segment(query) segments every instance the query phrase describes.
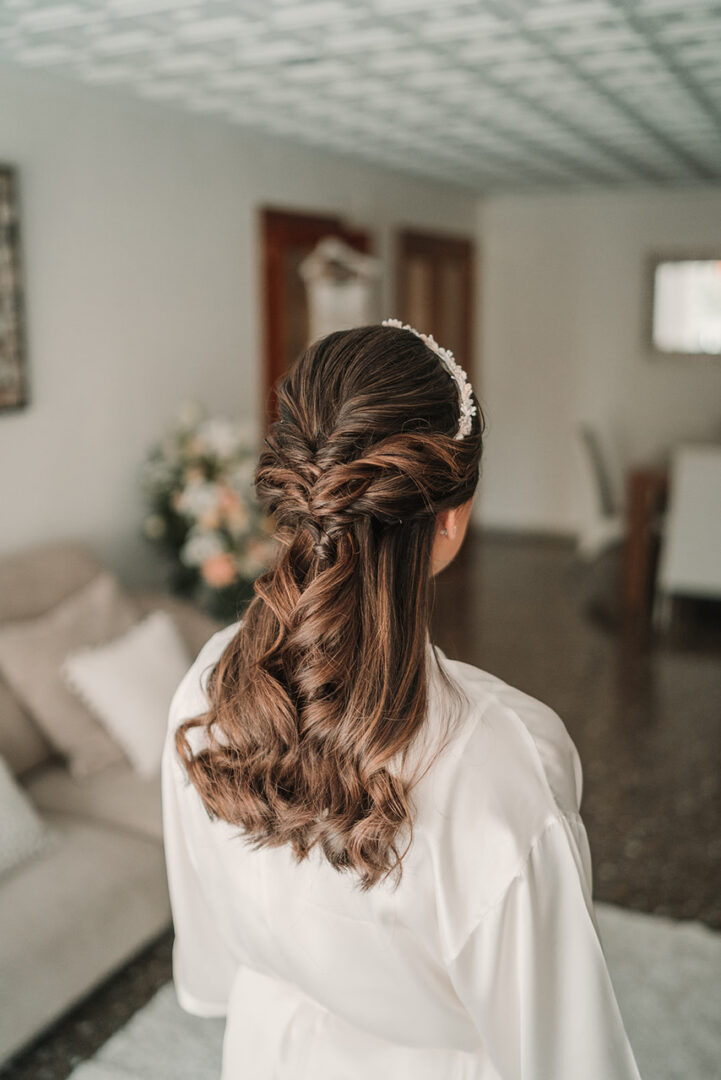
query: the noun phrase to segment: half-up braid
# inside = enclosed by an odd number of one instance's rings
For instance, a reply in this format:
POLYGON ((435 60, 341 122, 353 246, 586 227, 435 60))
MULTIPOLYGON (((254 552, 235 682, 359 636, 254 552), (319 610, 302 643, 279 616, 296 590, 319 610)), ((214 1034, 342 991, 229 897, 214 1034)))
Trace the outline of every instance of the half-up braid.
POLYGON ((479 407, 470 435, 455 441, 459 404, 456 387, 433 352, 419 338, 393 327, 369 326, 328 335, 305 351, 278 388, 279 418, 269 433, 256 470, 256 494, 274 518, 281 551, 274 566, 255 582, 255 595, 238 630, 210 674, 207 685, 210 709, 178 727, 175 744, 210 814, 239 826, 255 847, 289 845, 301 861, 317 843, 335 869, 355 871, 364 890, 402 866, 396 839, 404 826, 412 838, 410 790, 415 779, 393 769, 393 758, 405 762, 412 743, 424 726, 427 707, 427 645, 431 603, 431 554, 437 513, 470 500, 478 480, 484 424, 479 407), (193 754, 187 734, 194 728, 205 729, 205 746, 193 754))

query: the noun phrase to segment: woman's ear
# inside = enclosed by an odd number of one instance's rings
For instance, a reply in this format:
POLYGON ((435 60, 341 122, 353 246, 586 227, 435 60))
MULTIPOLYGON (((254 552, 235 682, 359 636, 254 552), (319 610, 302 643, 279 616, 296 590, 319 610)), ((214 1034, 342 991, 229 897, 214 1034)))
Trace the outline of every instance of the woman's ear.
POLYGON ((470 498, 467 502, 456 507, 440 511, 437 516, 437 532, 441 535, 455 541, 457 536, 465 530, 469 520, 472 502, 470 498))
POLYGON ((457 553, 463 542, 470 515, 472 498, 460 506, 440 511, 436 517, 436 525, 431 556, 431 572, 433 576, 450 563, 457 553))
POLYGON ((436 532, 445 538, 455 539, 457 533, 458 523, 458 508, 451 508, 439 512, 436 519, 436 532))

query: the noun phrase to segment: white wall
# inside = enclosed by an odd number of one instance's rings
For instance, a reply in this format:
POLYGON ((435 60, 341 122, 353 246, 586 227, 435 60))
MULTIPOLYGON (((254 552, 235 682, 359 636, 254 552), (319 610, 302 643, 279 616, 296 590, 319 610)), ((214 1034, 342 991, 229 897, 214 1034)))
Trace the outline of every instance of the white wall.
POLYGON ((490 526, 572 532, 579 516, 581 475, 574 449, 574 426, 580 418, 597 423, 622 463, 660 459, 678 439, 721 438, 721 362, 706 359, 690 362, 651 359, 643 340, 644 259, 651 252, 714 246, 721 251, 721 187, 712 189, 557 194, 493 197, 478 204, 478 232, 482 255, 480 295, 481 346, 479 388, 489 419, 484 477, 479 502, 479 518, 490 526))
POLYGON ((392 313, 392 229, 407 224, 471 234, 476 229, 481 256, 478 306, 480 354, 474 375, 489 422, 478 518, 489 526, 572 532, 579 516, 580 476, 572 448, 577 419, 596 420, 627 460, 653 459, 679 439, 721 436, 721 363, 651 360, 642 340, 643 260, 649 250, 721 244, 721 189, 500 196, 477 201, 450 188, 242 132, 231 126, 7 65, 0 67, 0 160, 19 167, 28 331, 30 404, 17 412, 0 412, 0 554, 48 538, 79 536, 130 582, 151 582, 160 564, 140 532, 143 508, 136 477, 142 457, 182 400, 196 393, 212 408, 250 418, 258 406, 261 340, 256 209, 263 203, 338 214, 375 231, 378 253, 386 258, 385 307, 392 313))
MULTIPOLYGON (((67 82, 48 74, 0 66, 0 161, 19 167, 28 331, 30 402, 24 410, 0 413, 0 554, 50 538, 79 537, 130 583, 150 583, 160 564, 140 533, 143 510, 136 473, 145 452, 186 397, 197 393, 211 409, 251 418, 259 400, 260 350, 257 207, 266 204, 336 213, 375 232, 378 253, 390 260, 393 226, 407 224, 473 234, 477 201, 453 188, 418 181, 346 159, 246 135, 232 126, 67 82)), ((386 310, 392 315, 392 273, 385 282, 386 310)))

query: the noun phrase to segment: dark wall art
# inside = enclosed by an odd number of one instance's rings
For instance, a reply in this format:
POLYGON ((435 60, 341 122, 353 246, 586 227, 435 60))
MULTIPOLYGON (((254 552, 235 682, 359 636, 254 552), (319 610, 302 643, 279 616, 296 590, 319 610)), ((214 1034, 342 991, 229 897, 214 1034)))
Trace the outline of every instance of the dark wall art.
POLYGON ((0 164, 0 410, 8 410, 26 405, 28 400, 23 315, 17 187, 17 171, 11 167, 0 164))

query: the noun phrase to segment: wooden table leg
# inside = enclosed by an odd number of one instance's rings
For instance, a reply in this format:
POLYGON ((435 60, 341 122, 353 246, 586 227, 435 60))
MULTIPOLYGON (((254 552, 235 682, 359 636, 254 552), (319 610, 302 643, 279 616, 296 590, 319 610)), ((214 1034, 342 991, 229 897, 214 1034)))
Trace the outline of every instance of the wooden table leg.
POLYGON ((667 486, 667 475, 665 470, 640 468, 629 472, 627 482, 626 535, 622 581, 623 588, 622 601, 624 610, 628 616, 648 616, 652 592, 652 576, 654 549, 654 520, 663 507, 667 486))

